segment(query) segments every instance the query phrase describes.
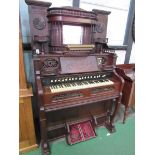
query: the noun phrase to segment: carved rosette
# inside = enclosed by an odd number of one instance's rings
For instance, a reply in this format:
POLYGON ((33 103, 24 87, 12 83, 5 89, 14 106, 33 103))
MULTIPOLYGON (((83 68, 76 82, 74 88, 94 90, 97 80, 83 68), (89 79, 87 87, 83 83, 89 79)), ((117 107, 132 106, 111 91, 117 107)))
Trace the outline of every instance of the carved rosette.
POLYGON ((95 27, 96 32, 98 33, 102 33, 104 30, 104 24, 100 22, 97 22, 96 26, 95 27))
POLYGON ((46 26, 46 19, 45 21, 44 17, 40 16, 36 17, 33 19, 33 25, 36 29, 41 30, 43 30, 46 26))
POLYGON ((107 58, 103 57, 99 58, 97 58, 98 62, 98 65, 102 65, 106 64, 107 60, 107 58))

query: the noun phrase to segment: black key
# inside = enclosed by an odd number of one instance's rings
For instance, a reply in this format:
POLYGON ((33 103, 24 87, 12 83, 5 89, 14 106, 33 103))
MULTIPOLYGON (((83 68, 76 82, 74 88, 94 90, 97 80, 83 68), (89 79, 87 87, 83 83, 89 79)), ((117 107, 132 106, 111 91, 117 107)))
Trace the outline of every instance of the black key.
POLYGON ((73 86, 77 86, 73 83, 72 84, 73 86))

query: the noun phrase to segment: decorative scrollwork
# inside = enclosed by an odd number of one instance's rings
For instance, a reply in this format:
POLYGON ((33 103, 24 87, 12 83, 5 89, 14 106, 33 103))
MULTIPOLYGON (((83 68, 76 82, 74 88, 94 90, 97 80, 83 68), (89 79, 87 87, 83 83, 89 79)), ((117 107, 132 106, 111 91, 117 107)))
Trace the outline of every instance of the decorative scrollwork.
POLYGON ((51 68, 56 68, 58 65, 58 61, 54 59, 46 59, 48 60, 44 61, 44 67, 50 68, 53 67, 51 68))
POLYGON ((108 86, 106 87, 100 88, 96 88, 92 90, 93 95, 94 94, 102 92, 111 91, 115 89, 116 88, 112 86, 108 86))
POLYGON ((76 93, 68 93, 70 94, 66 93, 67 94, 61 94, 57 95, 52 98, 52 101, 56 101, 64 99, 62 100, 67 99, 68 99, 76 97, 82 97, 83 95, 83 94, 79 92, 74 92, 76 93))
POLYGON ((39 30, 43 30, 46 26, 46 22, 44 18, 40 16, 39 17, 35 17, 33 20, 33 24, 35 28, 39 30))
POLYGON ((44 72, 50 72, 55 70, 59 67, 59 63, 57 59, 49 58, 51 59, 47 59, 43 61, 42 69, 40 69, 44 72))

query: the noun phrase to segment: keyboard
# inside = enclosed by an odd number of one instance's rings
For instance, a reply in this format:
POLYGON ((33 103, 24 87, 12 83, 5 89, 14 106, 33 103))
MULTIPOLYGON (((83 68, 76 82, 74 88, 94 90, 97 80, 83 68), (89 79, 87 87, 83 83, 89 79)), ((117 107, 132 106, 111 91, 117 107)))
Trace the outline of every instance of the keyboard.
POLYGON ((99 80, 85 81, 77 82, 67 83, 54 85, 50 86, 51 93, 58 93, 63 92, 76 90, 89 88, 98 87, 109 85, 113 84, 113 81, 109 80, 110 79, 107 79, 103 80, 99 80))

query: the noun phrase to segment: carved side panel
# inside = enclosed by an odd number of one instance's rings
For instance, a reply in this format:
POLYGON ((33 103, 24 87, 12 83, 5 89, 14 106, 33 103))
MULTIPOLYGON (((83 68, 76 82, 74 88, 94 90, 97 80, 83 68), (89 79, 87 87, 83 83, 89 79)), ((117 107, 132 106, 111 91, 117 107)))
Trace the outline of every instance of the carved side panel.
POLYGON ((59 57, 42 57, 38 58, 34 58, 34 62, 35 74, 48 75, 56 75, 54 74, 59 73, 61 65, 60 67, 60 64, 59 57))
POLYGON ((59 59, 57 58, 47 58, 43 60, 42 59, 41 73, 42 74, 53 74, 57 72, 60 67, 59 59))
POLYGON ((93 10, 97 15, 97 20, 96 25, 94 31, 94 42, 106 42, 106 38, 105 40, 107 34, 107 30, 108 16, 110 13, 110 12, 98 10, 93 10))
POLYGON ((44 52, 48 50, 47 48, 47 44, 49 40, 49 33, 48 26, 47 11, 48 7, 52 4, 51 3, 36 1, 29 0, 25 0, 28 5, 29 13, 30 31, 31 36, 32 40, 32 49, 35 50, 37 49, 37 51, 36 53, 38 54, 42 52, 44 52))
POLYGON ((29 13, 30 28, 30 32, 33 39, 34 36, 48 36, 48 29, 47 16, 46 18, 47 14, 47 10, 51 4, 51 3, 36 1, 29 0, 25 0, 28 5, 29 13))

